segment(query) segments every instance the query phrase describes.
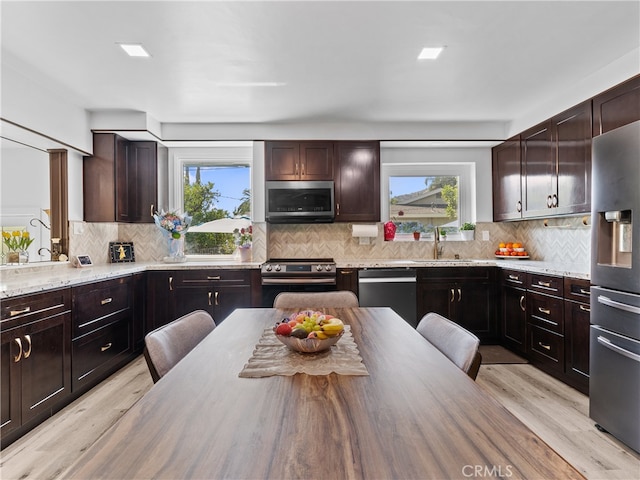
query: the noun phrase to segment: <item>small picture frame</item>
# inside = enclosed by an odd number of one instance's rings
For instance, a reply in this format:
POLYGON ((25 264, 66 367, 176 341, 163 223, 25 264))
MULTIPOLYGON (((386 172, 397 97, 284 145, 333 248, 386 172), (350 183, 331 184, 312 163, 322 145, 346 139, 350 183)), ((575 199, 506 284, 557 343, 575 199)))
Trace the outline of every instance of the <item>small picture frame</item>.
POLYGON ((110 257, 111 263, 118 263, 135 262, 134 246, 132 242, 110 242, 109 247, 110 257))

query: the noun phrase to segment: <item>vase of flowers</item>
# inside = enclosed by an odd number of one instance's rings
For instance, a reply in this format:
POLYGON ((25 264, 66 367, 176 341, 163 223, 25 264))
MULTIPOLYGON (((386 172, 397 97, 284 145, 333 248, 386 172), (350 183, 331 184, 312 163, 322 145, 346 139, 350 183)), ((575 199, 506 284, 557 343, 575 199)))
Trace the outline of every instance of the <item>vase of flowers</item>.
POLYGON ((177 263, 186 261, 186 257, 184 251, 184 237, 187 232, 192 220, 186 213, 182 215, 173 211, 167 212, 163 211, 154 213, 154 219, 156 224, 168 240, 168 247, 169 255, 162 259, 168 263, 177 263))
POLYGON ((2 231, 2 240, 8 251, 6 255, 6 262, 10 264, 23 264, 28 263, 29 259, 28 249, 34 240, 26 230, 17 230, 12 232, 2 231))
POLYGON ((252 243, 252 226, 250 225, 246 228, 236 229, 234 230, 235 242, 237 246, 241 263, 242 262, 247 262, 251 261, 252 249, 251 251, 252 243))

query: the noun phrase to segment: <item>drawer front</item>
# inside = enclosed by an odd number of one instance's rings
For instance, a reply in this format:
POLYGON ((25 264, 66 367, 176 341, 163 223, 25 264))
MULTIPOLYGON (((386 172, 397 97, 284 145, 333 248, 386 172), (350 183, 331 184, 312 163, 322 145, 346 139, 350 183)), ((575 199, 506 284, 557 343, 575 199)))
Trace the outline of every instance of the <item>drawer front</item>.
POLYGON ((471 266, 467 267, 423 267, 417 269, 417 281, 437 281, 441 279, 454 280, 460 279, 469 280, 495 280, 495 273, 496 267, 490 267, 471 266))
POLYGON ((3 330, 48 317, 63 313, 71 309, 71 292, 69 288, 46 292, 39 294, 34 294, 10 298, 2 300, 1 314, 2 328, 3 330))
POLYGON ((114 321, 114 315, 129 310, 131 306, 131 292, 130 277, 73 287, 73 339, 114 321))
POLYGON ((534 363, 539 362, 550 368, 559 372, 563 372, 564 358, 564 337, 557 334, 534 325, 530 325, 530 353, 534 363))
POLYGON ((525 286, 526 282, 526 272, 513 270, 501 270, 501 276, 502 284, 504 285, 525 286))
POLYGON ((547 294, 548 295, 553 295, 561 297, 563 296, 563 291, 564 281, 563 277, 544 275, 533 273, 527 273, 527 287, 529 290, 547 294))
POLYGON ((530 293, 527 297, 528 318, 530 323, 560 334, 564 334, 564 301, 558 298, 530 293))
POLYGON ((579 279, 568 277, 564 277, 564 298, 588 304, 590 303, 590 284, 589 280, 579 279))
POLYGON ((109 368, 121 358, 132 351, 130 318, 128 317, 110 324, 72 342, 72 387, 74 391, 83 386, 94 383, 99 380, 104 373, 108 372, 109 368))
POLYGON ((212 270, 198 270, 178 271, 175 273, 173 286, 178 287, 197 287, 211 285, 250 285, 250 270, 220 270, 214 269, 212 270))

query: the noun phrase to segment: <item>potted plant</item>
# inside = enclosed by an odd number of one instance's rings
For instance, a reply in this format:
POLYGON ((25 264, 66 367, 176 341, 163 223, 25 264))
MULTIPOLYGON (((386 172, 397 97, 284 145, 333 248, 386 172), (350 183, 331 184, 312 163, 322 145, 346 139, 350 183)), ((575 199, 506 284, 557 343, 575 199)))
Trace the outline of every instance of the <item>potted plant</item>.
POLYGON ((475 226, 475 224, 466 222, 460 228, 460 233, 463 240, 474 240, 475 226))

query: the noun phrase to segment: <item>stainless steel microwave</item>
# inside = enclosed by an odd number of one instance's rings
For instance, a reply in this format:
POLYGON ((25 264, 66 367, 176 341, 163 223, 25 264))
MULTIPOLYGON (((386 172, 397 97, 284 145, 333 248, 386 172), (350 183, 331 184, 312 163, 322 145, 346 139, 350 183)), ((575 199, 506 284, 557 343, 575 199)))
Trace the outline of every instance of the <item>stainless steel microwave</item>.
POLYGON ((334 181, 266 181, 266 220, 270 223, 324 223, 333 222, 335 214, 334 205, 334 181))

